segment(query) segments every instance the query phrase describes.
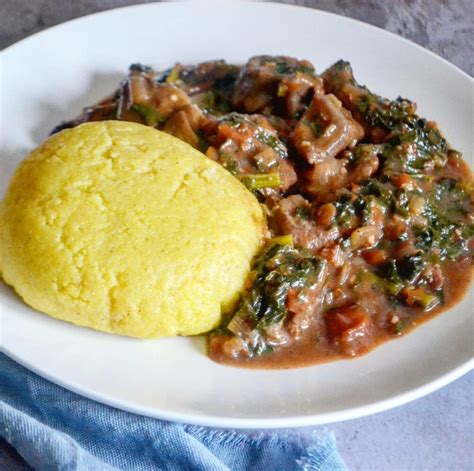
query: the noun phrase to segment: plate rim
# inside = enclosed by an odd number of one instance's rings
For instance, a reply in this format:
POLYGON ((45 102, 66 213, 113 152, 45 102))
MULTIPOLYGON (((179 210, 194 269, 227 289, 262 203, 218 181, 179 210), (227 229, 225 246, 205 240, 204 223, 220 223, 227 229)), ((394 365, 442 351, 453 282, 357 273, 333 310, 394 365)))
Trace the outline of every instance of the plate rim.
MULTIPOLYGON (((233 427, 239 429, 272 429, 326 424, 349 420, 377 413, 403 405, 429 394, 449 384, 474 369, 474 357, 470 358, 453 369, 422 385, 369 404, 344 409, 333 412, 274 418, 243 418, 220 415, 204 415, 191 412, 179 412, 161 408, 136 405, 129 401, 117 399, 106 394, 93 392, 71 383, 32 365, 25 361, 13 351, 6 348, 2 343, 0 351, 14 361, 43 378, 89 399, 129 412, 149 417, 182 423, 218 427, 233 427)), ((474 79, 469 74, 439 55, 408 39, 374 25, 349 17, 315 8, 271 2, 256 2, 252 0, 237 0, 225 6, 254 3, 259 3, 267 8, 287 10, 303 9, 325 16, 336 17, 338 21, 357 23, 397 41, 401 41, 422 53, 427 54, 450 69, 474 86, 474 79)), ((10 45, 0 51, 0 61, 7 55, 14 54, 16 49, 44 34, 67 27, 72 23, 89 21, 101 16, 106 16, 118 11, 175 7, 180 4, 185 9, 189 3, 193 7, 197 4, 216 4, 218 0, 198 0, 194 2, 178 2, 144 3, 113 8, 78 17, 58 24, 37 32, 10 45)), ((469 290, 464 296, 470 296, 469 290)))
POLYGON ((15 354, 2 346, 0 351, 12 360, 41 377, 57 385, 91 400, 128 412, 143 416, 184 424, 222 428, 251 429, 261 429, 266 430, 288 428, 296 428, 342 422, 359 418, 390 410, 421 398, 449 384, 474 369, 474 359, 471 358, 464 363, 434 380, 400 394, 396 394, 385 399, 368 404, 351 408, 344 409, 334 412, 277 418, 242 418, 219 415, 219 416, 202 415, 191 413, 175 412, 164 409, 136 406, 127 401, 118 400, 100 393, 94 393, 83 389, 79 386, 69 384, 54 375, 40 371, 35 367, 30 365, 15 354))
MULTIPOLYGON (((320 14, 324 16, 336 17, 340 20, 352 23, 354 22, 371 29, 377 30, 380 34, 384 34, 417 48, 441 61, 448 66, 468 79, 474 84, 474 78, 460 68, 443 57, 432 51, 409 39, 383 28, 352 17, 345 16, 317 8, 308 7, 303 5, 294 5, 272 1, 258 0, 233 0, 225 6, 234 5, 256 3, 274 8, 291 9, 302 9, 320 14)), ((114 12, 130 9, 139 9, 156 8, 179 5, 214 4, 220 4, 219 0, 196 0, 192 1, 180 0, 178 1, 168 0, 160 2, 142 3, 111 8, 77 17, 51 26, 32 34, 13 43, 4 48, 0 52, 0 57, 26 42, 35 39, 39 36, 73 23, 78 22, 114 12)))

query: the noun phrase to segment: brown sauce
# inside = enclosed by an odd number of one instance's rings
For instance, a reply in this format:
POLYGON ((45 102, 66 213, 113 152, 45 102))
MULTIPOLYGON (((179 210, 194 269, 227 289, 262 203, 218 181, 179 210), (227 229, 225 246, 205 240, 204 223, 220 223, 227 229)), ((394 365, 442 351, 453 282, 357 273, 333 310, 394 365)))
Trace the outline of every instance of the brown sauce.
MULTIPOLYGON (((338 360, 357 359, 361 354, 350 357, 335 350, 333 346, 321 332, 321 325, 312 325, 305 333, 302 338, 274 353, 251 358, 231 358, 225 355, 218 356, 210 355, 211 360, 231 366, 258 369, 289 369, 308 366, 338 360)), ((469 259, 465 259, 459 263, 449 262, 445 265, 444 269, 446 276, 445 287, 445 301, 443 305, 428 312, 412 309, 410 313, 413 320, 400 334, 389 334, 385 328, 381 327, 377 330, 376 339, 363 354, 367 354, 385 342, 397 339, 411 332, 422 324, 443 313, 449 316, 449 310, 462 300, 469 288, 474 270, 469 259)))

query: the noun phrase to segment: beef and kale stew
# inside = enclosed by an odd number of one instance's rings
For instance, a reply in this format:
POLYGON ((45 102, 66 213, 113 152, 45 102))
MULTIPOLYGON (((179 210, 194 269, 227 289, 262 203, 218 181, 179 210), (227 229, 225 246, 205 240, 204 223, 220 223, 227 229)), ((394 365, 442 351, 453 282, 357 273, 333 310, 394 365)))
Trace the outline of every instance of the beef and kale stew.
POLYGON ((253 367, 290 367, 364 354, 380 343, 401 335, 457 302, 470 285, 474 244, 473 191, 471 171, 460 153, 450 148, 436 124, 417 115, 415 103, 403 98, 391 100, 380 97, 355 80, 350 64, 340 60, 319 76, 310 62, 282 56, 259 56, 250 59, 244 66, 231 65, 219 60, 186 67, 179 64, 160 74, 146 66, 134 64, 117 91, 70 123, 63 123, 57 130, 91 120, 117 119, 140 122, 177 136, 222 165, 254 193, 267 213, 268 238, 254 262, 248 283, 234 312, 210 335, 209 350, 211 358, 224 363, 253 367))

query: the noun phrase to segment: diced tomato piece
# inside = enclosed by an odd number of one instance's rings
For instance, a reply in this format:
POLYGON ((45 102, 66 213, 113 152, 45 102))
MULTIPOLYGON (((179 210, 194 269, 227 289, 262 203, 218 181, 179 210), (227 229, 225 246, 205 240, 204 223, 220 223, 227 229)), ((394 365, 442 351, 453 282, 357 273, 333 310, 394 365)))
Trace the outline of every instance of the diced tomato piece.
POLYGON ((400 175, 395 179, 394 183, 398 188, 402 188, 412 183, 413 183, 413 179, 407 174, 404 173, 400 175))
POLYGON ((370 250, 366 251, 362 254, 364 259, 371 265, 375 266, 383 264, 387 259, 388 257, 385 251, 378 249, 372 249, 374 250, 370 250))
POLYGON ((361 307, 357 305, 354 305, 328 312, 326 316, 326 326, 328 337, 333 343, 339 347, 340 351, 348 356, 355 356, 363 353, 369 350, 373 340, 373 324, 366 311, 361 307))

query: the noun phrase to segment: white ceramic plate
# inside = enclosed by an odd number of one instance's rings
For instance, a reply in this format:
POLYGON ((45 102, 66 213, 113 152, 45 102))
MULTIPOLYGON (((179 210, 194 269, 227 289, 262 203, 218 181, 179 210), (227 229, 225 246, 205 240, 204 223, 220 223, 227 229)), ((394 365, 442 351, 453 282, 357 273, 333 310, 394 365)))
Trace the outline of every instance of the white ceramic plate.
MULTIPOLYGON (((79 113, 83 106, 93 103, 114 89, 130 63, 138 61, 164 68, 177 61, 188 63, 217 58, 239 63, 256 54, 284 54, 310 59, 319 72, 341 57, 351 61, 360 82, 388 98, 403 95, 418 102, 421 115, 437 120, 453 145, 462 151, 472 164, 472 82, 469 77, 442 59, 403 39, 359 22, 318 11, 281 5, 240 3, 194 4, 152 4, 120 9, 75 20, 28 38, 2 52, 1 124, 3 149, 0 162, 0 194, 4 191, 13 169, 24 155, 43 140, 54 125, 79 113)), ((41 375, 76 392, 105 403, 141 414, 179 421, 218 426, 247 427, 276 427, 318 424, 357 417, 399 405, 433 391, 467 372, 472 365, 472 292, 454 309, 426 324, 405 338, 387 343, 363 358, 286 371, 260 371, 236 369, 215 364, 206 357, 204 339, 173 339, 143 341, 103 334, 55 320, 29 309, 5 285, 0 285, 2 344, 6 354, 41 375)))

